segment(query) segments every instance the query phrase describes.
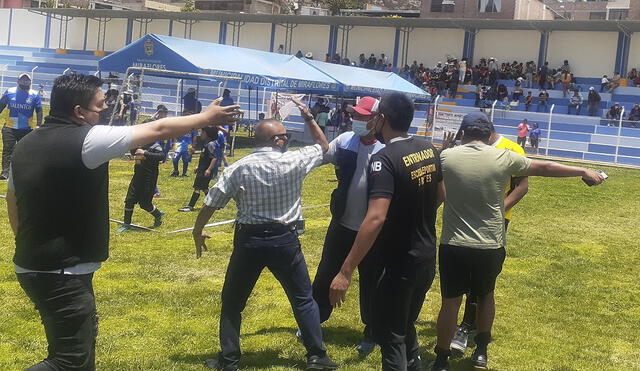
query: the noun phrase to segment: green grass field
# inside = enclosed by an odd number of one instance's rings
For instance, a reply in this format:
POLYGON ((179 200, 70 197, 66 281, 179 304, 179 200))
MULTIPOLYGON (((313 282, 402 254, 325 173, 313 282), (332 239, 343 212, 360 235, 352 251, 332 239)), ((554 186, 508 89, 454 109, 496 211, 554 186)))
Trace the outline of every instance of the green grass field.
MULTIPOLYGON (((636 226, 640 208, 640 170, 605 168, 610 178, 602 187, 588 188, 578 179, 531 179, 529 193, 518 207, 509 231, 506 263, 497 285, 497 314, 489 353, 491 370, 640 370, 639 250, 640 232, 636 226)), ((157 207, 167 212, 164 225, 155 232, 138 231, 116 234, 117 224, 112 224, 111 257, 96 274, 94 281, 100 320, 100 330, 97 346, 97 369, 102 370, 202 370, 204 359, 215 357, 218 350, 217 334, 223 278, 232 247, 232 226, 228 225, 209 229, 213 237, 202 259, 196 261, 190 233, 165 234, 171 230, 192 226, 196 213, 177 213, 190 197, 193 178, 169 178, 171 164, 162 164, 159 185, 163 197, 156 200, 157 207)), ((243 348, 242 368, 249 370, 291 370, 303 368, 305 351, 294 335, 296 325, 284 293, 270 273, 265 271, 256 286, 244 315, 241 340, 243 348)), ((18 285, 11 262, 14 244, 4 205, 0 212, 0 321, 0 370, 20 370, 42 359, 46 353, 46 341, 37 313, 18 285)), ((357 285, 354 281, 345 303, 324 326, 326 343, 330 356, 341 363, 343 370, 380 370, 379 351, 362 360, 354 349, 361 333, 357 301, 357 285)), ((307 231, 301 238, 311 276, 315 274, 330 216, 327 207, 305 210, 307 231)), ((438 278, 428 294, 417 325, 425 366, 434 357, 435 323, 440 301, 438 278)), ((313 171, 306 181, 303 192, 303 206, 327 205, 331 191, 335 186, 333 168, 324 166, 313 171)), ((133 168, 133 162, 116 160, 111 162, 110 204, 112 217, 121 219, 124 198, 133 168)), ((216 213, 212 222, 234 218, 235 206, 231 203, 226 209, 216 213)), ((136 208, 133 222, 147 226, 152 224, 152 217, 136 208)), ((468 358, 452 362, 453 370, 470 370, 468 358)), ((7 182, 1 182, 0 194, 5 194, 7 182)), ((248 153, 248 148, 237 152, 238 157, 248 153)))

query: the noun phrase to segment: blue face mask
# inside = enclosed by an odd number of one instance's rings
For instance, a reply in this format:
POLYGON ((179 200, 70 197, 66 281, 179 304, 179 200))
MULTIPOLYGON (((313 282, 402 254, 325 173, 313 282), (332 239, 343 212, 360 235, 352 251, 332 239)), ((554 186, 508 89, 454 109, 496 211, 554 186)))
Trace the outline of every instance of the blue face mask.
POLYGON ((365 121, 356 120, 352 120, 352 129, 354 133, 360 137, 364 137, 370 134, 371 130, 367 128, 367 122, 365 121))

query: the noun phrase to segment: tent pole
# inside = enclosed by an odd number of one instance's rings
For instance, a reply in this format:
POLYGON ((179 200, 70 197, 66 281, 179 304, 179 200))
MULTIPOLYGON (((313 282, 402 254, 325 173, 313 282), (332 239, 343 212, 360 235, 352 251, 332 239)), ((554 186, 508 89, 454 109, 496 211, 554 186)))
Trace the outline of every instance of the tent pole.
MULTIPOLYGON (((196 101, 198 101, 199 97, 199 81, 201 80, 197 79, 196 82, 196 101)), ((197 109, 197 104, 196 106, 196 111, 197 109)))
POLYGON ((176 101, 175 112, 176 116, 180 116, 179 108, 178 108, 180 105, 180 87, 183 80, 182 79, 178 79, 176 89, 176 101))
MULTIPOLYGON (((238 121, 234 122, 233 127, 234 128, 233 133, 231 149, 230 157, 234 157, 235 149, 235 145, 236 135, 238 127, 238 121)), ((241 92, 242 82, 240 81, 238 85, 238 97, 237 104, 240 105, 241 97, 241 92)))
POLYGON ((184 110, 183 104, 184 104, 182 97, 183 97, 184 87, 184 82, 181 78, 180 85, 180 95, 179 95, 181 99, 180 100, 180 114, 181 116, 184 110))

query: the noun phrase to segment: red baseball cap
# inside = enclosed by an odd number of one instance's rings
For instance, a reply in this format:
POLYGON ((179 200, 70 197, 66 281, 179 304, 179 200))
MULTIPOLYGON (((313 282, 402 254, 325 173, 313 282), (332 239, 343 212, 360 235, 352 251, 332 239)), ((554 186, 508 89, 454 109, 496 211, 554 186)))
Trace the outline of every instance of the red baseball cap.
POLYGON ((378 109, 378 106, 380 102, 378 99, 368 96, 367 96, 360 99, 356 105, 350 107, 351 109, 359 114, 367 116, 377 113, 378 109))

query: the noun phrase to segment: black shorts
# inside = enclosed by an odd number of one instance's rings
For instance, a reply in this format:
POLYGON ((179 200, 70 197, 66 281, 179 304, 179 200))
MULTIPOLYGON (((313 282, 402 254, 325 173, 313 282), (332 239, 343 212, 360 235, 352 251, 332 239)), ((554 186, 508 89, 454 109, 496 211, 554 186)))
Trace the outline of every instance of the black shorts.
POLYGON ((539 138, 535 138, 531 137, 529 138, 530 142, 530 145, 533 147, 538 147, 539 142, 539 138))
POLYGON ((196 174, 196 178, 195 178, 193 186, 194 190, 208 191, 209 187, 209 184, 211 180, 211 177, 207 177, 204 175, 204 171, 197 170, 196 174))
POLYGON ((441 244, 439 251, 439 269, 440 275, 441 293, 444 298, 453 298, 468 294, 478 297, 482 297, 493 292, 495 288, 496 279, 501 271, 505 259, 506 253, 504 248, 496 249, 480 249, 447 245, 441 244))

